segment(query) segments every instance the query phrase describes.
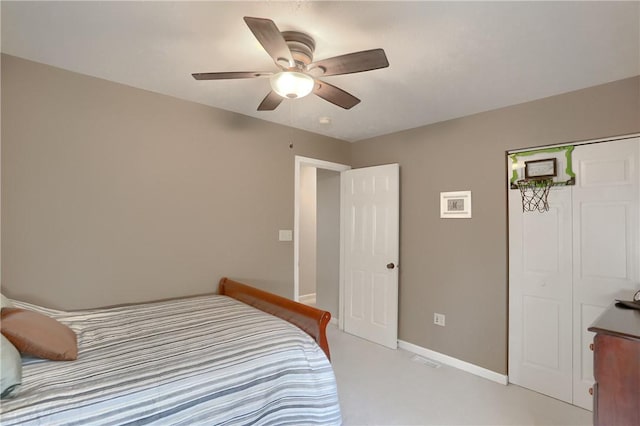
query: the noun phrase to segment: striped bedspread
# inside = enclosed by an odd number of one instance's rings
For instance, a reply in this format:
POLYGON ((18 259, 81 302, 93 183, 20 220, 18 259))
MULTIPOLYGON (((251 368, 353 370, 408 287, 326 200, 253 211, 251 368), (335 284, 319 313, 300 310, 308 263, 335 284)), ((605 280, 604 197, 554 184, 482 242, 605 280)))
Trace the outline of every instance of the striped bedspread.
POLYGON ((124 307, 69 312, 46 309, 15 301, 16 306, 39 311, 55 318, 77 332, 79 352, 77 361, 49 361, 25 358, 23 362, 23 384, 15 398, 2 401, 0 420, 1 425, 243 425, 247 424, 274 425, 340 424, 341 420, 335 378, 329 362, 323 352, 308 335, 287 322, 224 296, 204 296, 192 298, 124 307))

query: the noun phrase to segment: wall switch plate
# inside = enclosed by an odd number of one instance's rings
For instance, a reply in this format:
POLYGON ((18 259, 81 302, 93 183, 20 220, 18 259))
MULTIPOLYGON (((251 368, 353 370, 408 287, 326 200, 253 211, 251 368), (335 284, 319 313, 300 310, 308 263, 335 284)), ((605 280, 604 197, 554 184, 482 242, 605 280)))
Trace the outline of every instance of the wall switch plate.
POLYGON ((444 314, 434 313, 434 324, 445 327, 445 316, 444 314))
POLYGON ((292 230, 279 230, 279 241, 292 241, 293 234, 292 230))

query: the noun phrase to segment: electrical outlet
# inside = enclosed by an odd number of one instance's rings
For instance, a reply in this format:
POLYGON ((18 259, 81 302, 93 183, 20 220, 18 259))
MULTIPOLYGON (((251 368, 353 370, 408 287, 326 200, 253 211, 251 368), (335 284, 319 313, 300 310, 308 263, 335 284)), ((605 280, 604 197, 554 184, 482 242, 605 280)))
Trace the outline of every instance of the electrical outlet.
POLYGON ((437 325, 445 327, 445 316, 444 314, 434 313, 434 324, 437 325))

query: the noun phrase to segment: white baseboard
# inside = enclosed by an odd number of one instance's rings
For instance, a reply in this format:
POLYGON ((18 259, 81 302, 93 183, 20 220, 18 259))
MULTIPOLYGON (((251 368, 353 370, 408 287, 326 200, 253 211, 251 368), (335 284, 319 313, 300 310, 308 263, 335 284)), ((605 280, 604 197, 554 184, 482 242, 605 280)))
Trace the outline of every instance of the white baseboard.
POLYGON ((333 325, 338 326, 339 320, 338 322, 338 318, 333 317, 331 318, 329 323, 333 325))
POLYGON ((458 359, 453 357, 436 352, 402 340, 398 340, 398 347, 429 359, 460 369, 464 371, 504 385, 508 385, 508 376, 503 374, 498 373, 458 359))
POLYGON ((300 303, 309 304, 315 304, 316 300, 316 293, 309 293, 311 294, 300 295, 299 297, 299 301, 300 303))

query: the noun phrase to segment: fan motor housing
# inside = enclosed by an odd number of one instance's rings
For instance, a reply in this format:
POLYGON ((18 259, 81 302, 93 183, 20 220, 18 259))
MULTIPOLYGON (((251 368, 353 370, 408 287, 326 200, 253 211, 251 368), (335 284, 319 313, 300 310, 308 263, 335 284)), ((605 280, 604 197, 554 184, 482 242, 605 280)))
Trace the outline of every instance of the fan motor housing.
POLYGON ((294 31, 285 31, 281 33, 291 52, 293 58, 300 67, 303 68, 310 64, 313 60, 313 53, 315 49, 315 42, 313 38, 305 33, 294 31))

